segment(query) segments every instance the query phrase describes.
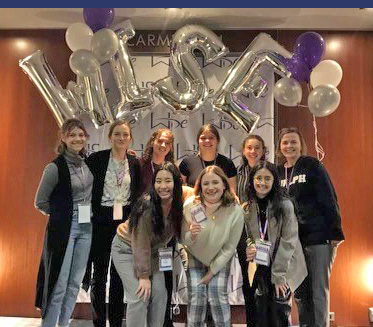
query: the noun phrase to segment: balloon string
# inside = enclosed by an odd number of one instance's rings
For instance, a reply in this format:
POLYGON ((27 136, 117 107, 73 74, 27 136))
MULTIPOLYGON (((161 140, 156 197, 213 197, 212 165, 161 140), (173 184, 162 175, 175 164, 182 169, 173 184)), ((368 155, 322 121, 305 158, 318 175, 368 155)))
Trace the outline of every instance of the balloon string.
POLYGON ((323 160, 326 154, 321 144, 319 143, 317 135, 318 135, 318 133, 316 119, 315 115, 313 115, 313 123, 315 138, 315 148, 317 155, 318 160, 321 161, 323 160))

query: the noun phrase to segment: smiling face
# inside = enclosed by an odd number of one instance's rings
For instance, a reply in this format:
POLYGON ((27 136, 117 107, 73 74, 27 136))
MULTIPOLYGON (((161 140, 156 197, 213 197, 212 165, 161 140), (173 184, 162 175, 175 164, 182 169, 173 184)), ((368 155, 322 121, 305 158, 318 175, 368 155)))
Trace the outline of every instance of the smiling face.
POLYGON ((157 174, 155 179, 155 183, 154 185, 156 192, 161 199, 161 201, 167 201, 173 198, 174 181, 171 172, 164 170, 159 170, 157 174))
POLYGON ((254 167, 259 161, 263 155, 264 153, 264 149, 262 144, 263 143, 258 140, 254 138, 250 138, 252 139, 248 139, 245 143, 245 145, 242 151, 243 154, 248 161, 250 167, 254 167))
POLYGON ((268 169, 264 168, 258 170, 255 174, 253 178, 253 182, 255 191, 258 198, 263 198, 269 194, 272 189, 274 178, 272 174, 268 169))
POLYGON ((162 132, 159 136, 154 139, 153 146, 153 155, 164 157, 169 153, 172 147, 172 136, 171 134, 166 132, 162 132))
POLYGON ((291 160, 293 161, 298 159, 301 155, 301 143, 299 135, 296 133, 288 133, 283 136, 280 143, 280 149, 282 154, 285 158, 287 160, 291 160))
POLYGON ((207 130, 200 135, 200 136, 198 140, 199 145, 199 149, 203 152, 204 151, 217 151, 218 144, 218 140, 217 138, 211 131, 207 130))
POLYGON ((131 134, 129 129, 127 125, 121 124, 123 125, 117 125, 113 130, 112 134, 109 138, 110 142, 112 146, 116 151, 120 151, 127 150, 129 145, 132 140, 131 138, 131 134))
POLYGON ((78 153, 85 147, 86 143, 87 137, 84 131, 78 127, 74 127, 68 132, 62 135, 61 140, 65 143, 68 150, 74 153, 78 153))
POLYGON ((225 190, 225 186, 221 177, 216 174, 212 172, 206 172, 208 173, 204 174, 201 180, 201 184, 202 196, 204 200, 210 203, 215 203, 220 201, 222 197, 225 190))

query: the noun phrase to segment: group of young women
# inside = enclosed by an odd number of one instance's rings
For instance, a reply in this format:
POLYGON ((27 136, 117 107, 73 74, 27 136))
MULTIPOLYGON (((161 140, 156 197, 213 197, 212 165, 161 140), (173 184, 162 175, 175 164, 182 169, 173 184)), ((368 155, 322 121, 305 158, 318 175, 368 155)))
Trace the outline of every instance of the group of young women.
POLYGON ((108 269, 110 265, 109 308, 108 316, 111 327, 121 326, 124 314, 123 295, 127 296, 126 327, 148 326, 153 327, 172 326, 171 308, 173 256, 176 242, 182 244, 187 252, 188 326, 204 326, 208 303, 215 326, 231 326, 231 316, 227 288, 232 258, 237 252, 242 271, 247 326, 288 326, 291 307, 291 294, 295 293, 301 326, 328 326, 329 298, 329 279, 337 245, 344 239, 336 194, 327 172, 319 161, 306 155, 306 147, 301 133, 295 128, 281 130, 278 142, 278 156, 285 158, 285 163, 277 167, 266 160, 266 149, 263 139, 257 135, 250 135, 244 140, 242 150, 242 164, 237 169, 231 160, 218 152, 220 137, 216 128, 210 124, 202 126, 197 136, 199 150, 198 154, 185 158, 178 167, 174 164, 172 131, 162 128, 151 135, 141 160, 129 149, 133 138, 130 126, 123 120, 114 121, 109 130, 111 149, 97 152, 86 158, 85 145, 89 134, 79 119, 68 119, 61 127, 57 158, 45 168, 35 199, 35 207, 49 216, 37 283, 36 306, 42 310, 42 327, 68 326, 85 271, 90 281, 93 322, 95 327, 104 327, 106 323, 106 303, 105 299, 108 269))

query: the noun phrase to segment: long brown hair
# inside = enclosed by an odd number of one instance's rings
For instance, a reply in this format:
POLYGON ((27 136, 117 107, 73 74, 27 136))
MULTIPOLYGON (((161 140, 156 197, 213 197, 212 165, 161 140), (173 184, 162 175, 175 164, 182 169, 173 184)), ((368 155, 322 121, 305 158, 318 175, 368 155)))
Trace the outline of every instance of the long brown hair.
POLYGON ((235 198, 234 194, 231 189, 228 180, 228 178, 224 172, 220 167, 214 165, 204 168, 198 177, 195 184, 194 189, 194 194, 196 195, 196 199, 198 200, 202 200, 202 188, 201 183, 203 176, 207 173, 213 173, 219 176, 222 180, 225 187, 225 189, 221 199, 222 201, 222 206, 227 206, 232 204, 235 203, 235 198))
MULTIPOLYGON (((62 140, 62 136, 65 136, 75 128, 81 129, 84 133, 88 139, 89 135, 82 121, 76 118, 71 118, 66 120, 65 120, 61 127, 59 132, 58 135, 58 143, 55 150, 57 154, 64 154, 67 149, 66 143, 62 140)), ((80 152, 81 156, 85 154, 86 150, 84 147, 80 152)))
POLYGON ((283 154, 281 152, 281 141, 283 137, 287 134, 292 133, 296 133, 299 137, 301 145, 301 155, 306 155, 307 153, 307 147, 304 138, 302 134, 297 127, 290 127, 288 128, 284 128, 280 130, 276 148, 276 154, 278 158, 283 158, 283 154))
MULTIPOLYGON (((263 154, 259 161, 265 161, 266 159, 267 149, 265 145, 265 143, 262 137, 256 134, 250 134, 252 135, 248 135, 244 140, 242 144, 241 152, 243 152, 244 149, 246 145, 246 142, 250 140, 250 139, 254 139, 258 141, 262 144, 263 152, 263 154)), ((248 165, 248 161, 246 157, 242 154, 242 159, 244 166, 248 165)))
POLYGON ((165 157, 165 161, 174 162, 174 136, 172 132, 169 129, 165 128, 161 128, 154 132, 153 132, 151 136, 146 144, 142 157, 144 161, 150 161, 152 157, 153 153, 153 149, 154 141, 160 137, 161 137, 162 133, 164 133, 168 135, 166 136, 170 136, 172 145, 171 144, 171 148, 169 152, 165 157))

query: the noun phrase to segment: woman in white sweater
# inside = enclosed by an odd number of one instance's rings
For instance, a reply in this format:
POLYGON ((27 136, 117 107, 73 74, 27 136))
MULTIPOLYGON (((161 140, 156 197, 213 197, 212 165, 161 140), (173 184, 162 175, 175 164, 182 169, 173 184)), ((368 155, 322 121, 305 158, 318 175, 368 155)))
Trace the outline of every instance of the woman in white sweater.
POLYGON ((243 229, 244 219, 243 209, 235 202, 235 198, 229 187, 228 178, 220 167, 214 166, 208 166, 200 174, 195 185, 195 195, 187 200, 184 205, 184 218, 182 232, 182 241, 186 247, 188 254, 187 282, 188 286, 188 326, 203 326, 206 314, 207 299, 210 305, 215 326, 231 326, 230 306, 228 300, 227 286, 232 258, 234 254, 243 229))

